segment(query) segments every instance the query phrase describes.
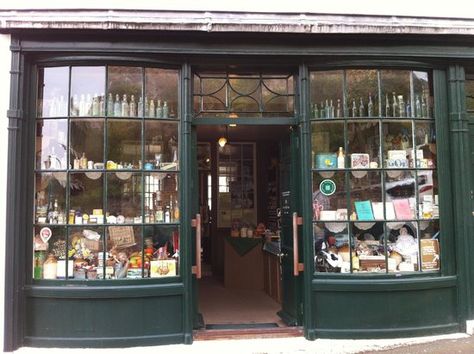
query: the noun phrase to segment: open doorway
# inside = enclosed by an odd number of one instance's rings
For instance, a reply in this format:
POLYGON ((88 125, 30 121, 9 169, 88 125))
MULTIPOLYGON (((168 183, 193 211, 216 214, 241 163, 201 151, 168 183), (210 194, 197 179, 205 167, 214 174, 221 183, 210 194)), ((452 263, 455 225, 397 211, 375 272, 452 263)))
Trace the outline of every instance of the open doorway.
POLYGON ((285 282, 282 275, 280 239, 282 235, 281 221, 282 192, 287 192, 291 187, 283 185, 290 179, 282 175, 289 170, 284 165, 283 158, 290 156, 289 145, 291 131, 289 126, 244 126, 229 127, 222 125, 199 125, 197 129, 198 151, 199 208, 202 222, 202 277, 198 283, 198 310, 202 317, 202 328, 206 330, 258 330, 281 329, 296 325, 296 320, 288 321, 288 316, 282 316, 284 299, 292 283, 285 282), (225 138, 226 142, 220 147, 219 138, 225 138))

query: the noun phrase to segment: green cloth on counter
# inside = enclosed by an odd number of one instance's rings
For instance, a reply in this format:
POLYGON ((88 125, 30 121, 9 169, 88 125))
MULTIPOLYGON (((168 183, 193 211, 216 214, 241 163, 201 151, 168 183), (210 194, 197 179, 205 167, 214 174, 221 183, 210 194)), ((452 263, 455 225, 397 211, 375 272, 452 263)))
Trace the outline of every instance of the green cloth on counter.
POLYGON ((226 240, 241 257, 243 256, 250 251, 257 245, 261 245, 263 239, 259 238, 249 238, 237 237, 225 236, 226 240))

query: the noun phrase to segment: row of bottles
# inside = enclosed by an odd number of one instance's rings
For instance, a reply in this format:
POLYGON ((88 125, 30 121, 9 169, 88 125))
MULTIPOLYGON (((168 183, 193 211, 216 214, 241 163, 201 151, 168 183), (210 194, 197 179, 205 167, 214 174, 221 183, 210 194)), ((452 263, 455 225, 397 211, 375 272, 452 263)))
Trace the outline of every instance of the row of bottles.
MULTIPOLYGON (((170 110, 167 101, 159 99, 155 102, 152 98, 149 102, 145 96, 145 106, 141 96, 137 102, 134 94, 129 97, 126 93, 122 95, 109 93, 106 103, 103 95, 94 94, 94 96, 81 94, 79 99, 78 95, 74 95, 72 99, 71 112, 71 116, 105 116, 106 111, 108 117, 136 117, 165 118, 170 118, 170 110)), ((50 107, 50 116, 63 116, 67 115, 67 104, 63 97, 58 101, 53 99, 53 103, 50 107)))
MULTIPOLYGON (((403 95, 398 95, 393 91, 391 102, 387 93, 385 96, 385 113, 384 117, 407 117, 426 118, 429 114, 429 109, 424 95, 416 95, 413 110, 409 101, 405 102, 403 95)), ((326 99, 325 102, 321 102, 319 107, 317 103, 312 104, 312 118, 341 118, 345 115, 341 103, 341 99, 337 99, 335 107, 332 99, 326 99)), ((372 96, 369 92, 367 103, 367 106, 361 96, 357 103, 355 98, 352 99, 348 114, 350 118, 361 117, 372 117, 376 116, 372 96)))

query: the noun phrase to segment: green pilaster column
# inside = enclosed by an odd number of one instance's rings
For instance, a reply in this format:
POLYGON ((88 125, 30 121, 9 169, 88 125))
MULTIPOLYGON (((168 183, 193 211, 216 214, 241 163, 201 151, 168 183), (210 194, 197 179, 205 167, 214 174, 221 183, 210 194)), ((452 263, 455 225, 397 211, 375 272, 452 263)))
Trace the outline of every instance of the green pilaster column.
MULTIPOLYGON (((448 101, 449 133, 451 166, 444 164, 439 168, 451 168, 452 178, 453 235, 456 254, 456 265, 458 277, 458 293, 459 319, 461 324, 473 314, 474 300, 474 284, 473 279, 474 259, 471 250, 473 249, 474 237, 471 233, 471 227, 472 217, 470 205, 470 169, 469 164, 470 158, 468 120, 465 104, 465 91, 464 87, 465 77, 464 68, 458 65, 449 66, 448 75, 448 101)), ((445 188, 441 184, 440 188, 445 188)))

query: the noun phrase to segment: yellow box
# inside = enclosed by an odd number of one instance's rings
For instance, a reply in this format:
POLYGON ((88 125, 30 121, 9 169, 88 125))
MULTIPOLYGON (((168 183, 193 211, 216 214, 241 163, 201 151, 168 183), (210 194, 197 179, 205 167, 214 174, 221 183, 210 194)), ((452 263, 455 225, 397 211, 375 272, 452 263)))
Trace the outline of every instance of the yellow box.
POLYGON ((166 260, 154 260, 150 262, 150 277, 153 278, 157 277, 176 276, 176 260, 174 259, 168 259, 166 260))

